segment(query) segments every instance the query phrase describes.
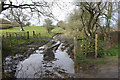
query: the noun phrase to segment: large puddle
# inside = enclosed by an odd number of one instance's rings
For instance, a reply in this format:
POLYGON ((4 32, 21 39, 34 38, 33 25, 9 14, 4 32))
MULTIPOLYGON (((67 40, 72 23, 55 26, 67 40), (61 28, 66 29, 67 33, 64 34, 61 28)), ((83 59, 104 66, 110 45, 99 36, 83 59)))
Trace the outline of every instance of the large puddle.
MULTIPOLYGON (((18 78, 38 78, 42 76, 43 77, 47 77, 45 76, 52 77, 56 76, 60 77, 63 77, 64 79, 64 74, 67 73, 74 73, 74 63, 73 61, 66 52, 65 50, 63 51, 61 50, 62 44, 61 42, 57 50, 55 51, 53 51, 55 56, 53 57, 56 57, 52 60, 45 60, 43 59, 44 55, 43 53, 42 55, 43 50, 36 50, 36 52, 35 53, 30 55, 30 57, 29 57, 23 61, 20 62, 17 66, 17 70, 15 76, 18 78), (63 72, 63 76, 62 74, 63 72)), ((40 48, 40 49, 44 49, 46 45, 41 47, 40 48)), ((60 42, 55 43, 57 44, 60 42)))
POLYGON ((48 43, 40 47, 38 48, 40 49, 33 51, 35 52, 24 59, 22 58, 24 60, 20 60, 20 57, 24 57, 25 53, 24 55, 17 55, 13 57, 10 56, 5 59, 5 64, 6 66, 4 72, 10 72, 14 71, 14 77, 19 78, 37 78, 52 77, 50 78, 58 77, 65 78, 63 77, 69 74, 74 74, 74 62, 70 57, 67 52, 67 47, 66 49, 64 45, 63 44, 65 43, 61 43, 59 40, 55 39, 56 40, 52 40, 48 43), (64 50, 62 49, 65 48, 64 50))
POLYGON ((104 76, 105 78, 106 72, 108 75, 106 77, 114 76, 116 77, 118 70, 117 72, 117 68, 113 68, 113 71, 110 71, 110 70, 107 72, 104 70, 95 69, 94 67, 95 67, 94 65, 90 65, 90 67, 87 63, 87 65, 75 64, 77 63, 73 61, 68 54, 67 51, 69 47, 65 47, 64 43, 63 43, 56 39, 52 40, 46 44, 38 48, 40 49, 36 50, 31 54, 30 55, 26 54, 20 55, 22 54, 18 54, 15 56, 10 56, 5 59, 4 64, 4 73, 8 73, 12 75, 12 77, 19 78, 47 78, 45 77, 52 78, 61 78, 72 77, 78 73, 77 77, 88 77, 88 78, 92 76, 93 77, 95 77, 94 75, 99 75, 97 76, 96 77, 99 77, 104 76), (110 75, 108 73, 111 72, 110 75), (116 75, 113 75, 114 74, 116 75))

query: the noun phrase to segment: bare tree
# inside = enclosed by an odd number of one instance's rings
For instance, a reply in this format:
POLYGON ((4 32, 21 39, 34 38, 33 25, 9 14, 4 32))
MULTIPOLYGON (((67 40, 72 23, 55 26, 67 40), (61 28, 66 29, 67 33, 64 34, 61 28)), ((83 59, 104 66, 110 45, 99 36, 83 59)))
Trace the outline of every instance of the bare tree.
POLYGON ((25 2, 25 0, 20 0, 22 1, 20 4, 19 0, 2 0, 0 6, 1 6, 0 13, 6 10, 11 9, 19 9, 17 8, 22 9, 23 9, 29 12, 30 12, 31 15, 37 15, 39 18, 42 14, 44 16, 53 17, 51 10, 52 12, 51 8, 52 4, 53 6, 53 2, 47 2, 43 0, 36 0, 38 1, 34 0, 30 0, 29 2, 25 2))
POLYGON ((18 23, 21 28, 21 31, 24 31, 23 27, 25 24, 26 23, 30 20, 30 19, 27 14, 24 13, 22 9, 12 9, 7 11, 9 12, 3 15, 12 22, 14 22, 18 23))
POLYGON ((100 28, 103 32, 110 31, 110 25, 111 19, 112 15, 111 17, 112 12, 114 12, 113 8, 113 4, 109 2, 80 2, 79 4, 78 2, 76 6, 78 6, 81 12, 81 14, 79 18, 81 18, 83 29, 84 27, 84 32, 87 36, 91 36, 95 34, 97 31, 98 30, 100 30, 100 28), (103 19, 106 20, 106 25, 102 26, 101 27, 100 20, 101 18, 105 18, 103 19))
POLYGON ((1 8, 0 13, 2 13, 6 15, 8 15, 7 13, 11 13, 9 15, 12 14, 12 20, 14 17, 14 21, 15 19, 17 23, 22 24, 20 25, 21 27, 22 32, 24 30, 22 26, 23 20, 24 22, 28 20, 26 15, 22 15, 25 13, 29 13, 27 14, 31 15, 31 18, 37 18, 40 23, 41 17, 42 16, 52 17, 53 18, 52 10, 51 10, 53 3, 53 2, 46 1, 42 0, 29 0, 27 3, 27 0, 26 1, 24 0, 4 0, 2 1, 1 2, 1 8), (24 13, 20 12, 24 10, 24 13), (19 17, 20 19, 17 18, 19 17), (24 18, 21 18, 22 17, 24 18))

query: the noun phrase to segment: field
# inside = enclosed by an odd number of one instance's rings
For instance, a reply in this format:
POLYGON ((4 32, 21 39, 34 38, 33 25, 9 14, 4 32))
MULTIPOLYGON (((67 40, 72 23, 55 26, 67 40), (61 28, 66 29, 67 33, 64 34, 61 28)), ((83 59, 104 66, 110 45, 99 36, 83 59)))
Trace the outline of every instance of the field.
MULTIPOLYGON (((31 38, 33 35, 33 31, 35 31, 35 34, 40 34, 38 33, 42 34, 39 36, 44 37, 53 37, 51 36, 55 33, 67 32, 66 31, 58 27, 55 27, 52 31, 52 33, 48 33, 46 29, 44 27, 36 26, 25 26, 27 27, 23 27, 26 33, 26 31, 29 31, 31 38)), ((7 32, 21 32, 20 29, 22 28, 18 27, 12 27, 14 28, 0 30, 0 32, 4 33, 3 34, 7 32)))

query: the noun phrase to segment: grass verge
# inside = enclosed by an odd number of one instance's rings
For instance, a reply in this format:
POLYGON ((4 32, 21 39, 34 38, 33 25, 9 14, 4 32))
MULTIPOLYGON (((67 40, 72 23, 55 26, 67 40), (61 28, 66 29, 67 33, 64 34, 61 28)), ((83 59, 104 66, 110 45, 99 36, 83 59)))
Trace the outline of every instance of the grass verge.
POLYGON ((76 60, 79 61, 92 63, 106 63, 107 61, 105 59, 101 58, 94 59, 83 57, 77 57, 76 60))
POLYGON ((18 38, 11 39, 7 38, 3 38, 2 41, 2 52, 3 56, 6 56, 12 53, 13 54, 16 52, 22 53, 26 50, 24 49, 20 49, 20 45, 21 47, 23 44, 23 46, 27 44, 30 44, 34 42, 34 40, 28 39, 16 39, 18 38))
POLYGON ((120 57, 120 52, 119 54, 120 50, 119 45, 117 44, 113 47, 108 49, 108 51, 104 51, 103 53, 104 53, 102 57, 100 58, 95 59, 84 57, 79 57, 79 56, 75 59, 78 61, 80 61, 92 63, 106 63, 108 61, 106 60, 110 58, 110 61, 112 61, 117 58, 120 57))

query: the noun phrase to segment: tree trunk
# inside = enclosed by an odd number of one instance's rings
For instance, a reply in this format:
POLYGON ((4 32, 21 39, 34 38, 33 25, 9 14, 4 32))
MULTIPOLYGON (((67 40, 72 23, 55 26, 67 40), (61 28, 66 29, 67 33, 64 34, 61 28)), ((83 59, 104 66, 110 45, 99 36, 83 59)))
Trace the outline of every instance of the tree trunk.
POLYGON ((24 26, 20 25, 21 29, 21 31, 24 31, 23 27, 24 26))

